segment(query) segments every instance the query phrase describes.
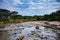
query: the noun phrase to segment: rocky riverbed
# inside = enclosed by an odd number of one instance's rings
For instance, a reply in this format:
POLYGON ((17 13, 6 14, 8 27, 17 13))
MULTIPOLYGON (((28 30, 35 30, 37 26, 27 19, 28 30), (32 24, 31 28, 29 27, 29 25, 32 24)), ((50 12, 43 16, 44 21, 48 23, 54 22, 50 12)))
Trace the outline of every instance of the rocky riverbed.
MULTIPOLYGON (((0 30, 0 36, 1 34, 0 39, 1 40, 59 40, 58 36, 57 31, 54 31, 56 30, 51 28, 47 28, 43 25, 46 25, 46 22, 44 20, 43 22, 39 21, 37 22, 28 22, 22 23, 12 24, 8 24, 4 29, 0 30)), ((53 22, 49 22, 49 24, 51 23, 53 22)), ((55 25, 55 24, 54 23, 54 25, 55 25)), ((60 31, 59 30, 59 32, 60 32, 60 31)))

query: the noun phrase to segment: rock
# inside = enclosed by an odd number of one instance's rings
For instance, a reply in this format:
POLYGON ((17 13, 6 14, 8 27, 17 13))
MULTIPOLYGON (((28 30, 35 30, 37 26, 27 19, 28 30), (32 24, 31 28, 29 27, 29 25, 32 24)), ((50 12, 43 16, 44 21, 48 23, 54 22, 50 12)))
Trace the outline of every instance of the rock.
POLYGON ((19 40, 19 38, 15 39, 18 40, 19 40))
POLYGON ((34 28, 39 29, 39 27, 37 26, 34 28))
POLYGON ((38 34, 34 35, 37 37, 40 37, 40 35, 38 34))
POLYGON ((46 38, 46 36, 42 34, 40 38, 42 39, 46 38))
POLYGON ((43 22, 48 25, 50 24, 47 22, 43 22))
POLYGON ((36 27, 34 28, 39 29, 39 24, 36 24, 36 27))
POLYGON ((22 36, 16 39, 17 40, 23 40, 25 36, 22 36))
POLYGON ((38 29, 39 29, 39 28, 38 24, 35 28, 38 29))
POLYGON ((30 35, 33 35, 37 32, 33 31, 30 31, 33 33, 30 35))
POLYGON ((35 39, 33 40, 37 40, 39 39, 35 39))

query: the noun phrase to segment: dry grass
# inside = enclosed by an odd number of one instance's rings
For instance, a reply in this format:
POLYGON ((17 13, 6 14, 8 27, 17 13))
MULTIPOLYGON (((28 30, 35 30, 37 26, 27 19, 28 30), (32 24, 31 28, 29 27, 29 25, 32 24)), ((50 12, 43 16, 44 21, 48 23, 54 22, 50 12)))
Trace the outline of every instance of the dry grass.
POLYGON ((25 36, 22 36, 16 39, 17 40, 23 40, 25 36))

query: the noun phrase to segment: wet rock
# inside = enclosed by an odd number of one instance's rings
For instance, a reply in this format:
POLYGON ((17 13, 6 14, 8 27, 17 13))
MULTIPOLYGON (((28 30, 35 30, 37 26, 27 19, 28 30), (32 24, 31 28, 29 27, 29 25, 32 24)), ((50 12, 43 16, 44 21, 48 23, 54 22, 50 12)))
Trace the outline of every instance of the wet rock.
POLYGON ((47 37, 42 34, 40 37, 42 39, 46 38, 47 37))
POLYGON ((39 29, 39 27, 37 26, 34 28, 39 29))
POLYGON ((34 35, 36 32, 35 31, 31 31, 32 34, 30 35, 34 35))
POLYGON ((35 39, 33 40, 37 40, 39 39, 35 39))
POLYGON ((24 28, 25 27, 20 27, 20 30, 23 30, 24 28))
POLYGON ((20 31, 20 33, 21 33, 21 32, 20 31))
POLYGON ((18 33, 15 32, 14 34, 16 35, 18 33))
POLYGON ((19 38, 15 39, 18 40, 19 40, 19 38))
POLYGON ((37 30, 37 32, 41 33, 41 30, 37 30))
POLYGON ((35 37, 40 37, 40 35, 38 34, 36 34, 35 37))
POLYGON ((29 26, 30 29, 32 26, 29 26))
POLYGON ((23 26, 22 24, 20 25, 18 26, 20 26, 24 27, 23 26))
POLYGON ((46 32, 49 33, 51 32, 46 32))
POLYGON ((37 24, 35 28, 38 29, 39 29, 39 24, 37 24))

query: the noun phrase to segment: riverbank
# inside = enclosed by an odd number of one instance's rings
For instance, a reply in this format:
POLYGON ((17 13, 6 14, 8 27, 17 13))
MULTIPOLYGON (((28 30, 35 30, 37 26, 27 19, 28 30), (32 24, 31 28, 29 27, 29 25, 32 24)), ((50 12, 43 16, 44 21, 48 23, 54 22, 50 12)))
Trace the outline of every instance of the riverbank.
MULTIPOLYGON (((9 34, 9 37, 11 37, 12 40, 14 39, 15 40, 15 39, 18 40, 21 39, 24 36, 24 40, 26 39, 26 40, 29 40, 31 36, 31 38, 33 38, 33 39, 31 39, 31 40, 35 39, 35 37, 40 40, 39 38, 44 38, 45 39, 46 37, 49 37, 50 39, 53 38, 53 40, 55 40, 55 38, 57 38, 56 34, 57 35, 57 33, 60 33, 60 30, 55 31, 54 29, 51 28, 46 28, 45 26, 47 26, 48 25, 48 27, 49 27, 50 25, 55 25, 56 27, 58 26, 60 27, 59 25, 56 26, 56 24, 60 24, 60 22, 56 22, 55 20, 54 22, 48 22, 48 21, 30 21, 30 22, 23 22, 23 23, 12 23, 12 24, 7 24, 5 25, 5 28, 2 29, 0 29, 1 32, 2 33, 3 31, 9 31, 10 34, 9 34), (29 39, 27 39, 28 37, 29 39), (51 23, 53 23, 51 24, 51 23), (55 23, 57 23, 55 24, 55 23), (44 35, 42 36, 42 35, 44 35), (1 31, 2 30, 2 31, 1 31), (50 37, 51 37, 51 38, 50 37)), ((54 26, 51 26, 51 27, 54 27, 54 26)), ((59 38, 60 38, 60 37, 59 38)))
POLYGON ((6 40, 4 39, 8 40, 10 39, 11 40, 50 40, 51 39, 52 40, 56 40, 57 38, 56 34, 57 36, 56 32, 53 32, 55 31, 51 28, 47 28, 43 26, 41 26, 42 22, 36 21, 34 22, 26 22, 22 23, 12 24, 8 26, 6 26, 5 30, 0 32, 2 33, 1 34, 4 32, 4 33, 2 36, 3 36, 5 37, 1 37, 0 36, 1 40, 6 40), (7 36, 5 33, 8 33, 7 36), (5 34, 6 36, 4 36, 5 34), (37 25, 38 25, 38 26, 37 27, 37 25), (6 31, 7 31, 8 32, 6 32, 6 31), (49 38, 49 39, 48 39, 48 38, 49 38))
POLYGON ((17 23, 12 23, 4 25, 4 29, 7 29, 5 30, 17 27, 22 24, 29 24, 34 25, 45 26, 51 26, 49 25, 55 26, 60 28, 60 22, 56 21, 29 21, 31 22, 27 22, 17 23))

